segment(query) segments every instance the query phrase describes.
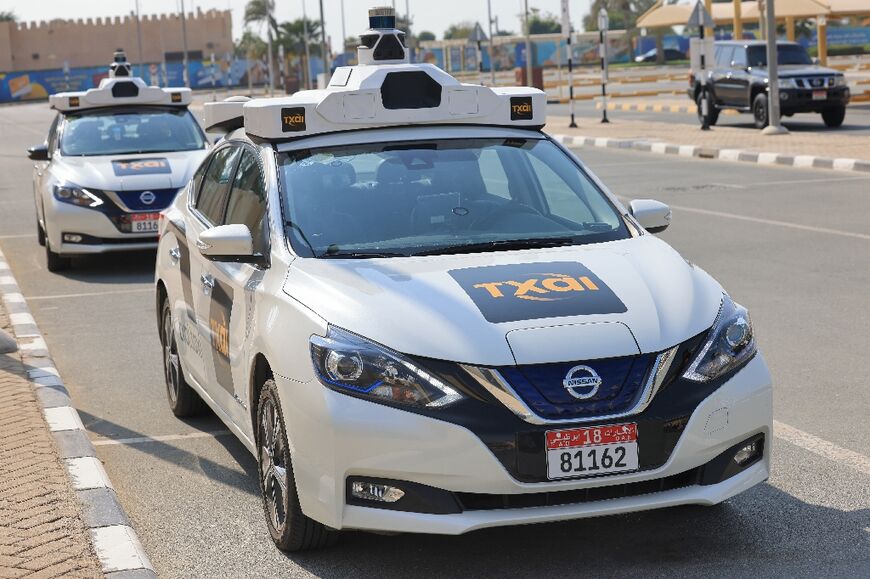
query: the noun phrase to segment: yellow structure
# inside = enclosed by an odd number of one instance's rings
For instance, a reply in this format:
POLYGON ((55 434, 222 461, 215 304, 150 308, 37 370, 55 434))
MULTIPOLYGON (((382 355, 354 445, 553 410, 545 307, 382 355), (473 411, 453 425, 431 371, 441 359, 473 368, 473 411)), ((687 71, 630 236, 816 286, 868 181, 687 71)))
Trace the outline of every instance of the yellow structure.
MULTIPOLYGON (((123 17, 32 22, 0 22, 0 72, 8 72, 61 69, 66 61, 70 67, 98 66, 107 64, 114 49, 123 48, 131 62, 139 62, 136 18, 129 16, 123 17)), ((187 47, 189 52, 200 52, 206 60, 213 51, 218 58, 233 51, 231 11, 227 10, 199 10, 186 16, 187 47)), ((181 14, 143 15, 140 22, 142 41, 141 62, 161 62, 167 54, 175 53, 180 56, 183 51, 181 14)))

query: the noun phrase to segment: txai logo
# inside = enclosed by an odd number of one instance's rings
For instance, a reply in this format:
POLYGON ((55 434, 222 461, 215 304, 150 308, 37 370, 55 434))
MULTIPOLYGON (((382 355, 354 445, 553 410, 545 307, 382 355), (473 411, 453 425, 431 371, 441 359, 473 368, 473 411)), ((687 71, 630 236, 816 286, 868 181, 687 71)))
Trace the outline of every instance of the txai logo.
POLYGON ((227 359, 229 356, 229 351, 228 328, 224 314, 220 312, 220 319, 210 318, 210 325, 212 337, 212 345, 214 349, 227 359))
POLYGON ((530 278, 519 280, 507 280, 474 284, 473 288, 486 290, 490 297, 497 299, 510 295, 520 299, 534 301, 555 301, 568 297, 557 295, 570 292, 598 291, 599 287, 587 276, 574 276, 556 273, 542 273, 530 278))

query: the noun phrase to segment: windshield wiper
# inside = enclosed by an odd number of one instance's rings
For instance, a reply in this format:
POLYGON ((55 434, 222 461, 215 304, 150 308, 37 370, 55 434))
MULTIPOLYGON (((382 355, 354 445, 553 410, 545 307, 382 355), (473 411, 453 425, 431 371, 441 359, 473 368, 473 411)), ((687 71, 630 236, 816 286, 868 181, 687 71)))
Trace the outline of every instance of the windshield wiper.
POLYGON ((317 256, 320 258, 332 258, 353 259, 376 258, 403 257, 407 257, 408 254, 397 252, 367 251, 341 250, 337 250, 331 251, 327 250, 327 251, 317 256))
POLYGON ((575 237, 551 237, 547 238, 517 239, 513 240, 497 240, 486 242, 446 246, 413 253, 414 256, 425 255, 455 254, 485 252, 490 251, 501 251, 553 247, 575 244, 575 237))

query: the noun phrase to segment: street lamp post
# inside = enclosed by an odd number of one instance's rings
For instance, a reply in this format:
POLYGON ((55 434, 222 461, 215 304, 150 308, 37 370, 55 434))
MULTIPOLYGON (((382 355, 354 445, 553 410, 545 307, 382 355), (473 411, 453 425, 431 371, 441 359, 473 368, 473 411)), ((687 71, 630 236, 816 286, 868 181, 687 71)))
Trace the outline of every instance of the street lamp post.
POLYGON ((144 78, 143 62, 142 41, 141 31, 140 14, 140 9, 139 0, 135 0, 136 16, 136 23, 137 37, 138 49, 139 71, 139 77, 144 78))
POLYGON ((304 74, 305 86, 306 89, 311 89, 310 48, 309 43, 308 30, 305 0, 302 0, 303 26, 303 40, 304 44, 305 66, 304 74))
POLYGON ((607 103, 606 84, 608 79, 607 64, 607 31, 609 28, 609 17, 606 9, 603 7, 599 10, 598 19, 600 50, 601 84, 602 106, 602 116, 601 123, 609 123, 607 116, 607 103))
POLYGON ((785 134, 789 132, 781 125, 780 112, 780 104, 778 80, 778 63, 775 9, 773 0, 766 0, 767 55, 768 69, 768 94, 769 100, 768 107, 768 125, 762 132, 766 135, 785 134))
POLYGON ((491 0, 487 0, 488 20, 489 42, 489 57, 490 69, 491 85, 495 87, 496 81, 494 55, 494 41, 492 24, 493 24, 491 5, 491 0))
POLYGON ((526 86, 533 86, 533 76, 532 49, 529 13, 528 0, 525 0, 524 8, 525 30, 526 63, 527 79, 526 86))
POLYGON ((566 39, 567 60, 568 68, 568 80, 569 88, 568 93, 570 121, 569 128, 576 128, 575 113, 573 74, 573 51, 571 42, 572 38, 572 33, 570 23, 569 0, 562 0, 562 32, 566 39))
POLYGON ((188 65, 188 48, 187 41, 186 20, 186 16, 184 4, 184 0, 181 0, 181 17, 182 33, 183 55, 183 83, 185 87, 190 87, 190 83, 188 65))

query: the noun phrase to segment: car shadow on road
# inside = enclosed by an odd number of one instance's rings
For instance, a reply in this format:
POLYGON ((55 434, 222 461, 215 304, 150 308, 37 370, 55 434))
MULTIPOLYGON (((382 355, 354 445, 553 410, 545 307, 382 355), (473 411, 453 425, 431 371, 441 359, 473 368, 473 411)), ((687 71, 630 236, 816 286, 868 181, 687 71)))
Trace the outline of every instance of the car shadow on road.
POLYGON ((771 575, 771 567, 757 568, 758 563, 776 558, 776 574, 785 577, 818 575, 824 569, 857 570, 867 558, 867 529, 870 525, 870 508, 848 512, 809 504, 765 483, 717 507, 686 506, 607 517, 477 531, 458 537, 410 534, 387 536, 358 532, 345 533, 337 547, 327 550, 286 556, 318 577, 374 576, 383 577, 416 576, 490 577, 495 576, 624 576, 632 571, 643 576, 748 576, 771 575))
POLYGON ((186 469, 194 473, 207 476, 209 479, 259 497, 259 491, 256 460, 232 434, 228 433, 217 417, 208 409, 201 417, 179 419, 192 428, 204 433, 217 433, 213 438, 226 449, 233 459, 242 469, 241 473, 200 455, 181 448, 170 441, 151 440, 141 441, 149 436, 125 427, 109 420, 95 416, 85 411, 79 410, 83 423, 88 431, 111 440, 132 439, 136 441, 125 445, 129 448, 186 469))
POLYGON ((123 252, 73 257, 72 262, 72 267, 56 274, 71 280, 99 284, 123 284, 152 283, 154 278, 156 254, 154 250, 143 251, 123 252))

